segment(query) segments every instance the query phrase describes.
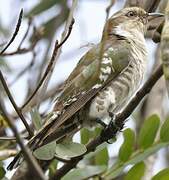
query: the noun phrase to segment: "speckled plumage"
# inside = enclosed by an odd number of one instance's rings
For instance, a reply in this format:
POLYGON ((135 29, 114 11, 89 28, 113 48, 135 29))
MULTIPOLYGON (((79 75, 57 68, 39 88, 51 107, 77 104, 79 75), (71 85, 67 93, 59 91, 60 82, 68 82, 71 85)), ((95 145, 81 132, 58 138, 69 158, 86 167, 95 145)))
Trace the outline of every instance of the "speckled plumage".
POLYGON ((109 118, 109 112, 115 113, 121 110, 138 89, 140 85, 144 75, 146 67, 147 55, 145 44, 144 33, 146 29, 147 18, 147 14, 143 9, 134 7, 135 8, 126 8, 112 16, 107 22, 104 29, 102 39, 100 43, 96 45, 84 55, 66 81, 63 91, 57 100, 53 111, 61 112, 61 115, 48 126, 44 128, 46 131, 44 136, 41 140, 40 145, 48 143, 53 139, 57 139, 57 135, 60 127, 65 128, 66 133, 61 138, 68 136, 73 133, 72 130, 68 131, 65 127, 70 127, 70 124, 76 123, 76 128, 73 132, 78 131, 83 125, 91 126, 95 124, 95 119, 99 118, 103 121, 107 121, 109 118), (131 18, 130 15, 131 12, 135 13, 131 18))
MULTIPOLYGON (((142 33, 142 37, 138 37, 137 42, 138 40, 138 46, 134 41, 133 43, 133 38, 127 40, 133 45, 128 48, 128 50, 126 53, 126 58, 129 56, 131 60, 129 63, 127 68, 119 74, 119 76, 112 81, 110 83, 106 88, 99 92, 97 96, 93 99, 89 105, 89 122, 85 123, 88 125, 91 120, 92 122, 92 119, 99 118, 103 120, 104 122, 108 123, 111 119, 109 116, 109 112, 116 114, 118 112, 122 110, 139 88, 143 79, 144 75, 146 71, 147 57, 147 53, 144 38, 142 33)), ((124 43, 122 39, 121 42, 119 40, 119 43, 124 43)), ((111 52, 113 52, 112 46, 111 48, 111 52)), ((106 61, 106 59, 103 60, 106 61)), ((107 61, 108 63, 108 58, 107 61)))
MULTIPOLYGON (((139 87, 145 74, 147 58, 147 54, 145 45, 144 32, 145 33, 148 14, 143 9, 135 7, 130 8, 126 8, 113 15, 106 23, 100 43, 96 45, 84 55, 66 81, 62 92, 57 99, 53 110, 53 114, 48 121, 38 133, 29 141, 28 145, 33 150, 54 140, 58 142, 62 141, 64 138, 72 136, 76 132, 83 126, 90 126, 94 125, 95 119, 98 118, 105 122, 110 121, 109 112, 116 113, 122 110, 131 97, 135 94, 139 87)), ((19 154, 9 166, 8 169, 12 169, 17 163, 19 154)))

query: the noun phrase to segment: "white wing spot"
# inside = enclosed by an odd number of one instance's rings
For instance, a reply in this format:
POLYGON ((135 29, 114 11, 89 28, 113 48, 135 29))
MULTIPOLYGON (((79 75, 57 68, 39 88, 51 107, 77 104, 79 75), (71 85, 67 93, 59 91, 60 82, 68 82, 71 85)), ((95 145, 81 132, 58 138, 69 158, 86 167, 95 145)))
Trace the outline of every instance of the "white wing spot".
POLYGON ((112 72, 115 72, 115 70, 113 66, 111 66, 112 72))
POLYGON ((102 64, 110 64, 108 63, 112 64, 112 62, 111 58, 104 58, 103 57, 102 64))
POLYGON ((112 52, 113 50, 114 52, 114 50, 111 46, 108 50, 112 52))
POLYGON ((52 115, 49 120, 50 121, 51 121, 57 118, 61 113, 60 111, 54 111, 52 115))
POLYGON ((103 85, 99 84, 95 84, 92 88, 93 89, 97 89, 101 87, 103 85))
POLYGON ((103 54, 105 55, 103 56, 108 57, 108 54, 106 53, 103 54))
POLYGON ((110 74, 111 72, 111 67, 107 66, 105 68, 101 68, 101 71, 105 74, 110 74))
POLYGON ((99 78, 100 80, 105 82, 109 76, 108 74, 100 74, 99 78))
POLYGON ((68 105, 73 102, 77 100, 77 98, 73 97, 72 98, 67 100, 66 104, 68 105))

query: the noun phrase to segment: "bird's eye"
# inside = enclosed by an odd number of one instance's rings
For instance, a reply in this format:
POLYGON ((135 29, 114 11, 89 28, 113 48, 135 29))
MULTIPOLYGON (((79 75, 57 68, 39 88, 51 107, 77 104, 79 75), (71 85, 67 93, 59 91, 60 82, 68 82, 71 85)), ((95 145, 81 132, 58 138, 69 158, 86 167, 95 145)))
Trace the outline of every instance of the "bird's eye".
POLYGON ((136 12, 132 11, 130 11, 125 15, 128 17, 132 17, 137 16, 136 12))

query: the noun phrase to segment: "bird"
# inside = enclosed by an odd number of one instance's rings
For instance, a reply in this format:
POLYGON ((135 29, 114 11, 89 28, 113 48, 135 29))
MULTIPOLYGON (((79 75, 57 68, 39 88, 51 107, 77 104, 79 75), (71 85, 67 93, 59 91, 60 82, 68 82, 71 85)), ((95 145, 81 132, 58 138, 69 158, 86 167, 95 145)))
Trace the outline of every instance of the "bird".
MULTIPOLYGON (((82 57, 75 68, 66 80, 62 91, 57 98, 49 119, 44 125, 28 143, 28 147, 33 151, 38 148, 53 141, 59 143, 72 136, 83 127, 87 127, 89 128, 97 126, 99 124, 105 128, 112 120, 112 116, 122 111, 139 89, 145 76, 147 64, 147 57, 148 53, 146 48, 145 35, 149 19, 163 16, 159 13, 148 13, 143 9, 139 7, 126 7, 112 15, 106 22, 103 30, 102 37, 99 43, 95 45, 82 57)), ((18 166, 18 162, 23 153, 20 152, 9 165, 7 169, 10 170, 18 166)))

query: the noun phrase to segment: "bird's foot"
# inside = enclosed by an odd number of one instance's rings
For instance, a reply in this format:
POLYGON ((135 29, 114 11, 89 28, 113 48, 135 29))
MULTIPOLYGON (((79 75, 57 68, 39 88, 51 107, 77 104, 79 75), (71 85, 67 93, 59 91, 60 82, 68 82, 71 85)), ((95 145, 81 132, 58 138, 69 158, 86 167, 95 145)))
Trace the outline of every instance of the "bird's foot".
POLYGON ((104 129, 107 127, 107 124, 102 121, 101 119, 97 118, 95 119, 96 123, 100 124, 104 129))
POLYGON ((119 132, 119 127, 116 125, 114 121, 116 117, 115 114, 111 113, 109 113, 109 115, 111 118, 111 120, 109 124, 107 125, 106 126, 102 131, 101 134, 102 140, 107 142, 108 144, 112 144, 110 141, 111 138, 115 137, 115 136, 117 132, 118 130, 119 132))

